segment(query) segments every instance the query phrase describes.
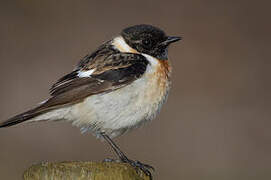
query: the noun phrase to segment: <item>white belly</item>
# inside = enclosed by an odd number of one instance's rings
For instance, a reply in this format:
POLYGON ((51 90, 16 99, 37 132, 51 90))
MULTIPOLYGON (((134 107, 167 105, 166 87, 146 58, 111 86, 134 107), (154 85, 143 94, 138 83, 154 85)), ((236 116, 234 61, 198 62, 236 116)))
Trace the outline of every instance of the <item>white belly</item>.
POLYGON ((123 133, 128 130, 139 126, 148 121, 153 119, 159 111, 163 102, 165 101, 167 92, 162 92, 157 83, 157 79, 153 79, 146 75, 131 84, 125 87, 118 90, 112 92, 99 95, 95 95, 91 96, 81 103, 75 105, 71 108, 70 113, 70 119, 75 126, 83 127, 82 130, 91 130, 95 132, 104 132, 113 137, 117 136, 123 133))

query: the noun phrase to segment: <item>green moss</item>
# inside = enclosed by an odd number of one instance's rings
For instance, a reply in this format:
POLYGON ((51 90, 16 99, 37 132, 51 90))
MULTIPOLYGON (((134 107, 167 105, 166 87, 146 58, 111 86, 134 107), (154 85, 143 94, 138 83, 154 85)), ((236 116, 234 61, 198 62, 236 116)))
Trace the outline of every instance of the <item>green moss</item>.
POLYGON ((23 176, 25 180, 63 180, 61 179, 70 180, 111 180, 150 180, 141 170, 137 173, 135 169, 129 165, 124 163, 106 162, 58 162, 54 163, 50 162, 45 162, 35 165, 31 166, 30 168, 25 171, 23 176))

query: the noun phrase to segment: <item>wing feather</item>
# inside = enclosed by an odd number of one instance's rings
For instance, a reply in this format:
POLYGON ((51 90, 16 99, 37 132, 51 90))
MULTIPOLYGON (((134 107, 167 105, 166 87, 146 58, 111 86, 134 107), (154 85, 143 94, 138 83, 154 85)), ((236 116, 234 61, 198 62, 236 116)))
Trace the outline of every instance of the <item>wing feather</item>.
MULTIPOLYGON (((50 93, 52 97, 43 105, 48 108, 56 106, 69 104, 76 103, 82 101, 86 97, 96 94, 108 92, 118 89, 127 85, 131 83, 142 76, 146 70, 148 63, 144 56, 139 54, 127 53, 117 53, 108 57, 101 62, 95 64, 95 61, 89 61, 93 64, 89 64, 78 70, 79 71, 87 68, 87 66, 91 65, 91 68, 96 69, 90 77, 80 77, 75 75, 76 73, 75 71, 65 76, 58 81, 56 85, 53 86, 50 93)), ((96 59, 97 62, 101 59, 96 59)))

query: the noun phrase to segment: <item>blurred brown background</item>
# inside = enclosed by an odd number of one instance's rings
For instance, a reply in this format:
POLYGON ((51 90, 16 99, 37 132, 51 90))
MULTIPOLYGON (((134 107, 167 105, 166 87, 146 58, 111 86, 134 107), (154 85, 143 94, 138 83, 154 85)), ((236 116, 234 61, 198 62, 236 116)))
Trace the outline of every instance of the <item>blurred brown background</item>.
MULTIPOLYGON (((135 24, 146 23, 155 25, 163 29, 170 35, 180 35, 184 37, 183 41, 172 46, 170 50, 170 58, 174 67, 173 86, 167 103, 157 119, 147 126, 116 139, 116 141, 130 157, 154 165, 156 169, 155 179, 213 180, 267 179, 271 179, 271 112, 270 57, 271 42, 270 3, 262 1, 218 1, 212 0, 202 1, 178 0, 174 1, 142 0, 126 1, 56 0, 1 0, 0 5, 0 79, 1 88, 0 99, 0 120, 2 121, 15 114, 24 111, 48 97, 48 89, 58 78, 72 70, 81 57, 92 51, 104 41, 118 34, 122 28, 135 24)), ((86 160, 99 161, 113 155, 108 146, 98 141, 90 134, 81 135, 79 130, 68 123, 39 123, 28 125, 21 125, 11 128, 0 130, 0 169, 1 179, 20 179, 23 172, 30 165, 41 161, 86 160)))

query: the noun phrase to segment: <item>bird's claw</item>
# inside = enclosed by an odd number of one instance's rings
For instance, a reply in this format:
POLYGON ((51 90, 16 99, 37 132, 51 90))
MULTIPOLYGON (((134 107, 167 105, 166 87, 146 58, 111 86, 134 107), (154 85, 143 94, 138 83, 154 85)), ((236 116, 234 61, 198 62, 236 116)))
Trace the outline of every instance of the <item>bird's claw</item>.
POLYGON ((139 169, 145 173, 143 174, 146 174, 149 178, 150 176, 150 180, 154 179, 152 177, 152 172, 151 174, 150 170, 153 171, 155 170, 154 167, 150 166, 151 165, 141 163, 140 161, 135 161, 128 159, 126 159, 122 162, 128 163, 133 167, 135 168, 138 173, 138 169, 139 169))

